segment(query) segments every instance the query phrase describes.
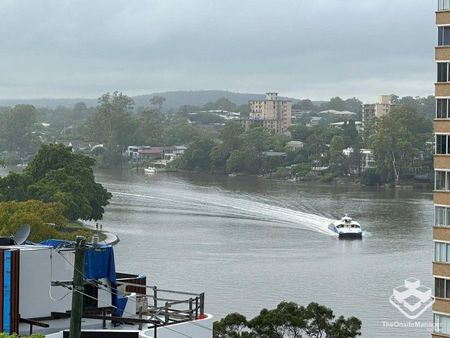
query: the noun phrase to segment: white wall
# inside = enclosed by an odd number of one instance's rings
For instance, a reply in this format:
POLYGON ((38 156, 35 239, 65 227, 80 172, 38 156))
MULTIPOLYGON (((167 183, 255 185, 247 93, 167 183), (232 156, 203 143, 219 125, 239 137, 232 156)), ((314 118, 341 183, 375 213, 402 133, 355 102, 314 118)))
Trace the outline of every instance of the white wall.
MULTIPOLYGON (((158 338, 178 338, 184 335, 197 338, 212 338, 213 333, 212 329, 213 321, 213 316, 209 315, 206 319, 189 322, 182 323, 165 327, 158 328, 157 335, 158 338)), ((142 332, 139 336, 143 338, 148 338, 153 337, 153 329, 142 332)))
MULTIPOLYGON (((40 247, 42 248, 24 249, 20 251, 20 293, 19 312, 22 318, 32 318, 49 316, 51 311, 64 312, 70 309, 71 305, 71 295, 69 289, 61 287, 51 287, 51 280, 55 281, 72 280, 73 270, 72 266, 67 262, 57 253, 50 248, 40 247), (58 301, 54 301, 50 298, 49 289, 51 289, 51 296, 55 299, 59 299, 68 293, 66 297, 58 301)), ((65 252, 65 255, 69 261, 73 262, 73 254, 65 252)))

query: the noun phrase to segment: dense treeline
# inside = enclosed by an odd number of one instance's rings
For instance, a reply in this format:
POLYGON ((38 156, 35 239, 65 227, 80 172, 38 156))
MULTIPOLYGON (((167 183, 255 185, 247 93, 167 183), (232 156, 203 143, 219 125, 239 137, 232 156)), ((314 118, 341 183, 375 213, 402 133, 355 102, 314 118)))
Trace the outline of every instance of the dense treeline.
POLYGON ((311 303, 305 307, 292 302, 282 302, 274 309, 263 309, 258 316, 250 320, 241 314, 237 313, 233 313, 214 323, 213 330, 213 338, 266 338, 303 337, 352 338, 361 335, 361 321, 357 318, 353 317, 345 318, 341 316, 336 319, 331 309, 316 303, 311 303))
POLYGON ((177 113, 161 113, 165 98, 157 96, 150 99, 149 106, 136 108, 131 98, 118 92, 104 94, 100 97, 96 108, 88 108, 82 103, 78 103, 71 109, 62 107, 52 111, 24 105, 0 109, 0 151, 4 151, 1 162, 8 164, 28 161, 42 143, 83 141, 91 145, 102 144, 102 149, 97 153, 99 165, 105 167, 121 166, 123 162, 123 151, 130 145, 166 146, 173 145, 189 145, 185 155, 174 164, 182 169, 234 173, 259 174, 274 176, 303 178, 309 176, 312 167, 327 169, 319 174, 324 180, 351 174, 360 161, 359 148, 374 148, 378 168, 362 175, 366 183, 397 182, 411 174, 411 168, 422 172, 431 163, 426 141, 431 139, 431 111, 434 115, 434 98, 392 97, 397 106, 389 116, 381 118, 361 136, 351 120, 340 128, 329 127, 327 121, 317 126, 307 125, 311 116, 323 109, 361 111, 361 101, 355 98, 343 99, 336 97, 321 103, 303 100, 294 103, 294 108, 305 112, 305 118, 291 128, 291 137, 274 135, 270 131, 257 128, 244 131, 238 123, 225 122, 222 117, 206 112, 211 110, 244 111, 244 107, 240 107, 224 98, 207 104, 202 107, 182 106, 177 113), (287 142, 292 140, 301 141, 304 147, 294 149, 286 146, 287 142), (350 156, 344 156, 342 150, 349 147, 354 150, 350 156))
MULTIPOLYGON (((313 114, 325 110, 351 111, 350 112, 358 113, 357 118, 361 118, 361 105, 364 103, 356 98, 350 98, 345 100, 339 97, 333 97, 327 102, 314 102, 308 99, 301 100, 293 104, 293 109, 297 109, 303 111, 307 111, 313 114)), ((435 118, 435 107, 436 101, 434 96, 420 97, 414 97, 410 96, 400 97, 392 93, 392 103, 399 106, 405 106, 412 110, 413 110, 424 115, 431 121, 435 118)))

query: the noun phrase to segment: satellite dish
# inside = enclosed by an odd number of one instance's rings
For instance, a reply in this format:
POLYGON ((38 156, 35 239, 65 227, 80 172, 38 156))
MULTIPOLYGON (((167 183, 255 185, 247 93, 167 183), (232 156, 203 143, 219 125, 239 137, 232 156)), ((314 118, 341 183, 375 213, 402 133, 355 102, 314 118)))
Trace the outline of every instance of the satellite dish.
POLYGON ((29 224, 23 224, 16 232, 14 236, 13 235, 13 239, 16 245, 20 245, 26 242, 27 239, 30 234, 31 228, 29 224))

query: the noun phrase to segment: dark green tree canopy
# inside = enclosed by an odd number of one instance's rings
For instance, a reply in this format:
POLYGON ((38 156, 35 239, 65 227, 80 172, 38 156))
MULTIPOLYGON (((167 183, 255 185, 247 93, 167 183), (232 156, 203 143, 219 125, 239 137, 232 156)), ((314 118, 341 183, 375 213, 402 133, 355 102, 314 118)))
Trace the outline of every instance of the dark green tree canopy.
POLYGON ((112 196, 101 184, 95 182, 93 171, 94 160, 84 155, 73 153, 70 147, 53 144, 49 145, 43 145, 23 173, 11 173, 7 176, 0 179, 0 201, 23 201, 33 199, 48 202, 61 202, 65 208, 64 215, 71 220, 81 219, 86 220, 97 220, 102 218, 106 206, 112 196))
POLYGON ((33 146, 36 141, 32 134, 33 127, 36 120, 36 111, 35 107, 31 105, 20 104, 8 110, 0 115, 0 142, 3 143, 2 148, 9 151, 16 151, 22 154, 24 154, 33 150, 33 146))
POLYGON ((432 124, 423 114, 408 106, 403 106, 392 110, 391 113, 384 116, 376 120, 372 134, 369 139, 369 145, 374 151, 375 158, 377 162, 378 169, 388 181, 394 181, 397 185, 399 181, 404 175, 407 169, 413 166, 415 160, 420 157, 420 153, 426 151, 426 141, 431 138, 432 124))
POLYGON ((306 337, 315 338, 325 337, 330 338, 354 338, 361 335, 361 321, 356 317, 345 318, 341 316, 334 321, 335 316, 331 309, 313 302, 306 307, 297 304, 292 302, 282 302, 274 309, 263 309, 258 316, 250 320, 238 313, 233 313, 214 323, 214 338, 283 338, 287 337, 296 338, 306 337))

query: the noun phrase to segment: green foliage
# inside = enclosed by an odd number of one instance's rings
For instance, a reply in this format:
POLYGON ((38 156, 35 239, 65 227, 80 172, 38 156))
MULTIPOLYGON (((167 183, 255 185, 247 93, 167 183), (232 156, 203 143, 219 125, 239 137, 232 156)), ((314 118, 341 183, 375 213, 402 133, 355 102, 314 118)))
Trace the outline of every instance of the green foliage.
POLYGON ((61 239, 74 240, 78 234, 86 237, 90 236, 89 230, 82 230, 67 232, 63 232, 59 231, 62 225, 66 224, 67 220, 64 216, 64 212, 65 206, 60 203, 47 203, 35 200, 30 200, 21 202, 14 201, 8 202, 0 202, 0 223, 2 226, 0 229, 0 236, 9 236, 15 233, 18 228, 23 224, 29 224, 31 227, 30 240, 36 242, 51 238, 57 238, 61 239), (60 226, 57 228, 51 224, 60 226))
POLYGON ((420 152, 426 150, 426 141, 431 137, 432 125, 431 121, 428 121, 424 115, 410 108, 404 106, 392 110, 390 114, 384 116, 376 120, 373 133, 370 137, 369 144, 373 149, 379 172, 382 173, 387 181, 393 181, 396 185, 404 174, 408 167, 412 166, 415 159, 419 156, 420 152))
POLYGON ((373 186, 378 184, 381 183, 381 178, 379 174, 378 175, 378 170, 374 168, 370 168, 361 173, 360 182, 362 185, 373 186))
POLYGON ((11 109, 8 110, 0 115, 0 141, 4 150, 12 151, 16 151, 22 156, 34 150, 37 141, 32 134, 34 124, 36 121, 36 110, 34 106, 20 104, 11 109))
POLYGON ((220 321, 216 321, 213 325, 214 332, 213 338, 279 338, 290 337, 295 338, 304 337, 319 338, 317 337, 338 338, 353 338, 361 335, 361 321, 355 317, 345 318, 341 316, 334 320, 335 317, 332 310, 316 303, 311 303, 306 307, 298 305, 292 302, 281 302, 274 310, 262 309, 259 315, 249 321, 242 315, 238 313, 233 313, 228 315, 220 321))
POLYGON ((64 214, 70 220, 82 219, 87 220, 97 220, 102 218, 104 209, 112 195, 100 184, 96 183, 92 169, 94 160, 84 155, 73 153, 70 148, 62 145, 44 145, 22 173, 11 173, 7 176, 0 179, 0 201, 24 201, 30 199, 40 200, 46 202, 61 202, 65 207, 64 214))
POLYGON ((210 154, 215 145, 214 140, 207 138, 201 138, 199 137, 192 142, 189 146, 180 160, 180 164, 179 165, 181 169, 185 169, 203 171, 207 171, 211 169, 211 159, 210 154))
POLYGON ((134 107, 134 103, 131 98, 117 91, 113 93, 107 93, 101 96, 98 100, 98 105, 95 113, 90 116, 86 125, 90 139, 95 141, 104 145, 109 152, 121 153, 124 147, 133 143, 137 122, 132 115, 132 111, 134 107))
POLYGON ((189 116, 189 120, 193 122, 197 122, 205 124, 225 123, 226 121, 224 118, 216 114, 207 112, 200 112, 192 114, 189 116))
POLYGON ((139 121, 139 125, 137 131, 137 135, 136 139, 139 144, 143 144, 151 146, 158 146, 162 144, 162 140, 163 118, 159 110, 153 109, 144 109, 140 114, 139 121))
POLYGON ((343 151, 345 147, 344 138, 339 135, 335 135, 331 141, 329 150, 330 154, 330 168, 336 175, 340 175, 344 174, 345 167, 344 163, 346 159, 343 151))
POLYGON ((237 111, 237 105, 229 100, 229 99, 222 97, 224 98, 220 98, 214 102, 210 102, 204 105, 202 109, 203 110, 224 110, 228 111, 233 112, 237 111))
POLYGON ((166 101, 165 97, 161 96, 154 96, 150 99, 150 103, 158 108, 158 111, 162 112, 162 107, 165 101, 166 101))
POLYGON ((177 114, 172 118, 166 121, 162 134, 163 142, 166 145, 186 144, 192 141, 198 134, 196 130, 189 122, 187 118, 184 114, 177 114))

